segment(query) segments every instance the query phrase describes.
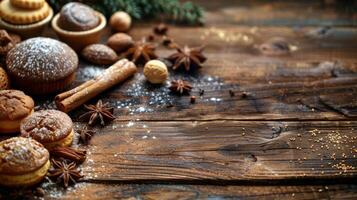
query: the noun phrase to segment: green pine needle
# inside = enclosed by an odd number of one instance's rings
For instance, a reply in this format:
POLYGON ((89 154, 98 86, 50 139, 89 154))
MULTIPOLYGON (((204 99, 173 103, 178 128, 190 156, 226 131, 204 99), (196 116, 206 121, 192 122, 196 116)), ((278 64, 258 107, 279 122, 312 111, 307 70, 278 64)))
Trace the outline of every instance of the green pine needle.
MULTIPOLYGON (((202 24, 204 16, 203 15, 204 12, 202 8, 190 2, 181 3, 177 0, 75 0, 75 1, 84 3, 101 12, 109 18, 114 12, 119 11, 125 11, 135 19, 140 20, 156 18, 165 19, 174 22, 178 23, 182 23, 192 25, 202 24)), ((69 2, 73 2, 70 0, 48 0, 49 4, 56 10, 54 11, 59 11, 62 6, 69 2)))

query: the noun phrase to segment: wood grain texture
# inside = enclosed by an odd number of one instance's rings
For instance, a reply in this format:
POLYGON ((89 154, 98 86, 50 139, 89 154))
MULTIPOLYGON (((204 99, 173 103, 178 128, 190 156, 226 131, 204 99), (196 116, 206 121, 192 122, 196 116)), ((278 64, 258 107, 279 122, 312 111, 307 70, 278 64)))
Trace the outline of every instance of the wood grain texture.
MULTIPOLYGON (((357 17, 355 12, 346 12, 346 4, 344 8, 339 4, 326 4, 322 2, 329 2, 327 1, 317 1, 301 0, 297 1, 291 0, 266 1, 256 0, 244 1, 246 0, 227 0, 213 1, 209 2, 204 0, 194 0, 194 2, 199 4, 206 8, 209 11, 206 15, 206 19, 207 23, 241 25, 278 26, 305 26, 309 25, 318 26, 324 25, 329 26, 355 26, 357 23, 357 17)), ((356 6, 356 1, 349 1, 350 6, 348 7, 356 6)))
POLYGON ((357 171, 355 167, 357 163, 355 146, 357 123, 353 121, 340 122, 336 121, 327 122, 323 121, 315 122, 273 122, 220 121, 200 122, 196 121, 190 122, 160 122, 138 121, 122 122, 118 121, 100 130, 103 134, 95 135, 88 149, 89 156, 83 166, 86 181, 148 181, 152 180, 171 181, 216 181, 217 184, 221 181, 250 181, 299 179, 354 178, 357 171))
POLYGON ((297 185, 287 186, 224 186, 190 185, 113 185, 91 184, 81 184, 73 190, 66 193, 63 197, 63 199, 86 199, 89 197, 92 199, 113 199, 140 200, 138 199, 153 200, 157 199, 166 200, 178 200, 201 199, 284 199, 302 199, 306 200, 311 199, 355 199, 357 196, 356 191, 356 185, 311 185, 301 186, 297 185))
MULTIPOLYGON (((88 147, 79 147, 88 150, 88 158, 81 167, 85 178, 74 187, 64 190, 47 180, 42 184, 45 199, 277 199, 357 199, 355 180, 357 172, 356 148, 357 112, 357 41, 356 14, 341 13, 331 6, 325 6, 319 1, 304 0, 300 1, 254 1, 234 0, 210 1, 196 0, 195 2, 206 8, 206 25, 202 27, 170 26, 169 34, 178 44, 194 46, 206 44, 205 54, 209 58, 202 69, 188 73, 170 71, 171 79, 184 77, 195 86, 191 94, 197 96, 196 104, 190 104, 190 97, 173 95, 167 90, 168 83, 161 87, 148 84, 141 72, 122 85, 118 85, 94 99, 90 104, 101 98, 115 107, 115 115, 119 118, 104 128, 95 127, 96 133, 88 147), (275 37, 283 38, 292 50, 284 56, 265 56, 258 48, 275 37), (199 88, 205 91, 203 96, 199 97, 199 88)), ((106 66, 96 66, 81 60, 74 86, 100 74, 106 66)), ((39 194, 26 190, 11 190, 0 188, 0 199, 34 199, 39 194)), ((149 35, 156 22, 136 23, 130 33, 136 41, 149 35)), ((37 109, 55 108, 51 96, 36 97, 37 109)), ((70 114, 74 121, 76 131, 85 124, 77 119, 84 109, 78 109, 70 114)), ((162 59, 173 52, 159 46, 158 53, 162 59)), ((107 27, 101 43, 105 43, 111 32, 107 27)), ((43 35, 56 38, 53 30, 47 29, 43 35)))
MULTIPOLYGON (((183 77, 191 82, 194 88, 190 95, 199 96, 199 89, 205 90, 205 94, 197 100, 195 105, 190 104, 189 96, 182 97, 170 94, 167 83, 163 86, 153 86, 147 83, 142 73, 138 73, 134 78, 122 85, 118 85, 108 92, 98 97, 111 102, 121 120, 128 120, 138 118, 145 120, 207 120, 222 119, 255 120, 328 120, 352 119, 356 117, 356 105, 357 65, 356 61, 357 51, 357 31, 352 28, 332 28, 322 36, 314 35, 317 30, 313 27, 296 30, 286 27, 263 27, 257 28, 252 31, 252 27, 233 27, 229 26, 220 28, 205 27, 201 28, 172 28, 170 33, 179 44, 188 44, 197 45, 205 41, 207 45, 206 51, 209 59, 202 69, 189 73, 171 71, 171 80, 183 77), (298 49, 285 56, 265 56, 260 53, 256 47, 275 36, 283 37, 298 49), (249 94, 247 98, 241 98, 242 91, 249 94), (237 94, 233 98, 229 93, 230 89, 237 94), (244 37, 248 38, 246 43, 244 37), (226 36, 221 37, 220 33, 226 36), (202 40, 202 36, 207 37, 202 40)), ((101 73, 104 69, 99 66, 94 66, 82 61, 75 86, 101 73)), ((133 28, 132 36, 137 39, 148 35, 151 31, 151 26, 144 25, 133 28)), ((161 57, 165 57, 172 52, 161 47, 158 52, 161 57)), ((47 102, 42 107, 49 107, 52 102, 47 102)), ((112 34, 108 28, 106 35, 112 34)))
POLYGON ((85 183, 79 183, 74 187, 67 190, 51 186, 43 186, 44 190, 39 191, 35 189, 19 190, 9 190, 0 189, 0 199, 10 199, 14 200, 19 199, 66 199, 70 200, 93 199, 93 200, 108 199, 141 200, 181 200, 204 199, 248 199, 252 200, 257 199, 299 199, 303 200, 320 199, 356 199, 357 195, 356 190, 357 186, 354 184, 342 184, 328 185, 330 184, 313 185, 309 184, 303 185, 298 184, 281 186, 282 185, 271 185, 267 186, 261 185, 236 185, 226 186, 204 185, 145 184, 107 184, 85 183))

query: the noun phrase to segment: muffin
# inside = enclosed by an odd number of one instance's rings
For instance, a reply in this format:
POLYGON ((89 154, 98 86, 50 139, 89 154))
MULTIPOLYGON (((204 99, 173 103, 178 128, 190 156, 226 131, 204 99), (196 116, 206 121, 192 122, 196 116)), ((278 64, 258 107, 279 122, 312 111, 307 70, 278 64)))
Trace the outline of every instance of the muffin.
POLYGON ((92 29, 100 24, 100 19, 94 10, 88 6, 84 4, 76 2, 71 2, 63 6, 60 12, 60 16, 58 22, 59 27, 65 30, 70 31, 86 31, 92 29))
POLYGON ((31 186, 36 184, 42 181, 50 167, 49 156, 49 152, 41 144, 34 140, 30 138, 14 137, 0 142, 0 185, 11 187, 22 187, 31 186))
POLYGON ((0 133, 12 133, 20 131, 20 124, 22 120, 28 116, 33 113, 34 107, 34 102, 32 98, 26 95, 22 91, 14 90, 0 90, 0 133))
POLYGON ((27 5, 29 1, 20 1, 8 0, 4 0, 0 2, 0 18, 9 23, 19 25, 23 25, 35 23, 40 21, 46 18, 50 14, 51 10, 50 5, 49 7, 48 3, 44 0, 38 2, 41 3, 36 6, 42 5, 39 7, 35 7, 31 9, 23 8, 31 5, 27 5))
POLYGON ((22 121, 20 128, 21 132, 21 136, 26 137, 30 137, 36 140, 45 146, 49 150, 55 147, 60 146, 69 146, 72 144, 74 133, 73 126, 73 122, 67 114, 57 110, 41 110, 34 113, 22 121))
POLYGON ((31 94, 45 94, 58 92, 69 86, 73 81, 75 77, 75 73, 78 66, 78 56, 69 46, 59 41, 53 39, 41 37, 37 37, 26 40, 20 43, 14 48, 7 53, 6 61, 8 74, 15 85, 16 86, 31 94))

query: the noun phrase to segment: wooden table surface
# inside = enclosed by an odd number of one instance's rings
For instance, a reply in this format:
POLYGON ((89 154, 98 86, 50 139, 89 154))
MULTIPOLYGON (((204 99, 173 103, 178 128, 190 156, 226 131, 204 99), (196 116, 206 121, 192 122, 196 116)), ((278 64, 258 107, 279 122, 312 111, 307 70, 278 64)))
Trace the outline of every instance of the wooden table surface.
MULTIPOLYGON (((234 0, 204 1, 195 1, 206 8, 206 24, 202 27, 171 26, 169 33, 179 44, 192 46, 206 44, 205 52, 208 60, 198 72, 189 74, 171 71, 171 79, 184 77, 192 83, 194 88, 191 94, 198 97, 195 104, 190 104, 190 96, 173 96, 165 86, 155 87, 146 83, 141 67, 135 77, 92 100, 101 99, 115 107, 116 120, 102 128, 96 127, 97 134, 92 138, 90 145, 81 147, 88 151, 88 158, 81 167, 85 178, 80 183, 65 190, 46 180, 41 186, 45 192, 45 198, 76 199, 237 199, 357 199, 357 186, 355 181, 357 173, 357 31, 357 15, 341 13, 330 7, 324 7, 317 1, 252 1, 234 0), (294 50, 288 56, 265 56, 256 47, 274 37, 285 38, 294 50), (199 97, 199 88, 205 91, 203 96, 199 97), (229 90, 234 91, 235 95, 231 96, 229 90)), ((105 68, 81 62, 76 85, 101 73, 105 68)), ((130 33, 136 40, 149 34, 154 23, 136 23, 130 33)), ((0 190, 0 198, 13 198, 28 194, 26 190, 14 191, 0 190)), ((54 108, 53 97, 36 98, 38 108, 54 108)), ((78 109, 70 114, 78 130, 86 124, 77 119, 84 109, 78 109)), ((159 47, 158 53, 162 58, 173 52, 159 47)), ((51 30, 46 30, 45 36, 55 37, 51 30)), ((111 34, 107 29, 104 39, 111 34)))

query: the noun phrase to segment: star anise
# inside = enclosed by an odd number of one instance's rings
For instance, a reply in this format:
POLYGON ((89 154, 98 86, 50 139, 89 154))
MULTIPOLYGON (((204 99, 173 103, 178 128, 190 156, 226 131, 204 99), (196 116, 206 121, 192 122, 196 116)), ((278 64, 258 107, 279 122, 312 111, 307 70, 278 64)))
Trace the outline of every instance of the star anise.
POLYGON ((167 36, 163 36, 162 39, 162 45, 171 49, 176 49, 178 45, 176 44, 172 38, 167 36))
POLYGON ((166 24, 162 23, 160 23, 160 24, 156 26, 153 28, 153 32, 158 35, 166 35, 168 30, 168 26, 166 24))
POLYGON ((176 47, 177 52, 169 56, 168 59, 169 60, 174 63, 173 68, 175 70, 182 66, 184 67, 186 71, 190 71, 190 67, 201 67, 201 64, 207 60, 207 59, 202 53, 204 46, 192 48, 190 48, 187 46, 183 47, 185 48, 176 47))
POLYGON ((146 61, 146 62, 156 58, 159 57, 155 54, 156 46, 154 44, 146 42, 146 40, 144 38, 143 40, 135 42, 133 46, 126 51, 122 56, 128 58, 129 60, 130 58, 132 62, 137 63, 142 60, 146 61))
POLYGON ((88 127, 86 126, 84 127, 80 130, 76 131, 79 133, 78 143, 87 144, 88 144, 91 138, 95 133, 95 131, 88 129, 88 127))
POLYGON ((89 118, 88 125, 93 125, 99 121, 102 126, 106 125, 105 124, 105 122, 114 120, 116 118, 113 114, 114 108, 108 106, 108 103, 103 104, 101 99, 96 103, 96 105, 84 105, 84 106, 87 110, 88 111, 79 117, 80 118, 89 118))
POLYGON ((51 178, 56 178, 58 182, 62 182, 64 186, 64 187, 68 187, 69 183, 74 183, 83 177, 80 172, 80 170, 78 170, 75 163, 73 162, 69 164, 63 161, 63 162, 52 160, 52 166, 50 170, 49 171, 48 176, 51 178))
POLYGON ((190 92, 192 88, 192 85, 188 82, 181 79, 177 80, 171 81, 171 86, 168 88, 173 92, 179 93, 181 94, 190 92))

